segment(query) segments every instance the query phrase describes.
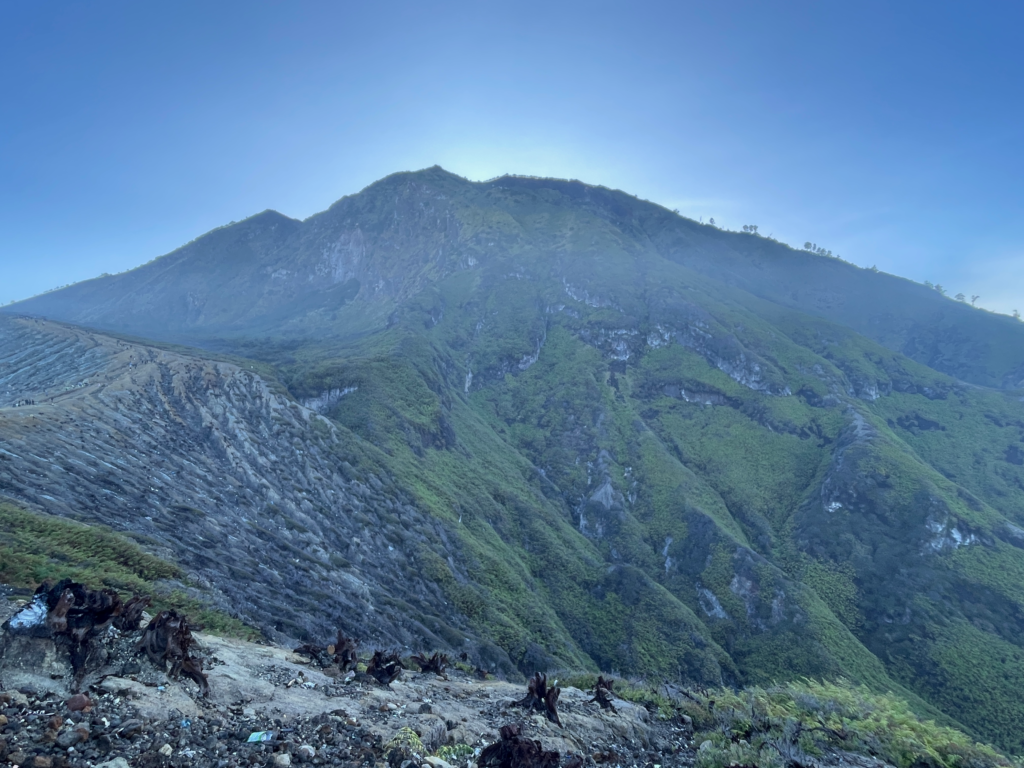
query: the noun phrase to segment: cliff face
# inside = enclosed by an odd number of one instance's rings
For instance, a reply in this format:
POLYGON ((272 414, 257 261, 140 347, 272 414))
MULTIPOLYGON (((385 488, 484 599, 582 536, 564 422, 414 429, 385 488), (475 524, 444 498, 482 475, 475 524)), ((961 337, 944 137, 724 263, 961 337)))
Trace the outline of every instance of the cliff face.
POLYGON ((1024 682, 1024 403, 1015 387, 1024 356, 1024 325, 968 307, 903 280, 791 249, 765 238, 717 231, 621 193, 572 182, 511 178, 475 185, 434 169, 391 177, 301 223, 268 213, 215 232, 136 271, 54 293, 13 308, 129 333, 187 342, 205 350, 182 351, 22 317, 0 324, 0 491, 24 502, 143 534, 222 590, 226 604, 273 632, 324 639, 339 625, 351 633, 416 646, 471 650, 482 662, 519 670, 583 668, 719 683, 841 676, 883 690, 903 690, 924 713, 958 719, 974 733, 1019 751, 1024 711, 1016 692, 1024 682))

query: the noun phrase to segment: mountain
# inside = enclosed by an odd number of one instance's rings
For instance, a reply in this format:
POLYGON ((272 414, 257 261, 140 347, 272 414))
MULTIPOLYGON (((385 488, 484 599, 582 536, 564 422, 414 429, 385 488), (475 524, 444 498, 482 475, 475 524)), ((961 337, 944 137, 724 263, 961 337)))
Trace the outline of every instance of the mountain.
POLYGON ((176 251, 128 273, 91 280, 19 303, 12 310, 148 337, 191 341, 265 333, 336 338, 384 326, 383 317, 428 285, 475 265, 485 272, 499 265, 536 265, 549 277, 569 279, 563 272, 583 259, 583 276, 594 268, 592 259, 617 259, 621 266, 669 262, 781 306, 834 321, 934 369, 970 383, 999 388, 1024 387, 1024 325, 1008 317, 980 311, 910 281, 790 247, 761 236, 727 232, 689 220, 626 194, 572 181, 508 177, 476 185, 435 167, 419 173, 393 175, 302 223, 270 210, 208 233, 176 251), (356 311, 338 312, 358 298, 356 311))
POLYGON ((959 303, 912 282, 786 246, 754 234, 721 232, 620 192, 568 181, 510 177, 474 184, 435 168, 387 178, 300 223, 270 211, 217 230, 132 272, 93 280, 7 307, 0 337, 0 491, 20 504, 134 533, 223 595, 223 604, 272 635, 325 638, 336 624, 377 642, 463 650, 496 670, 581 669, 729 684, 840 677, 906 696, 922 711, 1016 752, 1024 745, 1024 463, 1024 324, 959 303))

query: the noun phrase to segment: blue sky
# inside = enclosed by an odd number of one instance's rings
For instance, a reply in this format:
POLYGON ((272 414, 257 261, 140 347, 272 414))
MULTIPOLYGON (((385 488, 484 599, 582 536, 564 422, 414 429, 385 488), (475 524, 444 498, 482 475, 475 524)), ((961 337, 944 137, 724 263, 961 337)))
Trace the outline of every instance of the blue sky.
POLYGON ((1024 8, 1020 3, 864 2, 470 2, 78 2, 7 0, 0 4, 0 303, 148 261, 214 227, 269 208, 302 219, 389 173, 437 165, 475 180, 510 173, 561 176, 614 187, 736 230, 748 222, 792 245, 814 240, 850 261, 982 297, 978 305, 1002 312, 1024 307, 1024 45, 1019 44, 1024 8))

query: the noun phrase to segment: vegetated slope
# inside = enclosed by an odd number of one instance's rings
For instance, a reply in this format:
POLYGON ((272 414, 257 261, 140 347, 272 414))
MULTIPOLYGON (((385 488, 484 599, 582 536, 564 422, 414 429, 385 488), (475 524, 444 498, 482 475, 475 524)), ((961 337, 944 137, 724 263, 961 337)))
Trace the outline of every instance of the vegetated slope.
MULTIPOLYGON (((0 493, 51 512, 129 532, 182 566, 193 581, 214 590, 213 603, 272 636, 323 639, 339 628, 372 644, 467 651, 480 666, 505 673, 516 671, 509 654, 523 667, 554 665, 595 668, 552 606, 533 598, 543 587, 514 546, 503 543, 488 524, 463 537, 454 512, 415 501, 389 474, 387 457, 369 441, 278 393, 251 370, 37 320, 0 318, 0 493), (468 573, 483 560, 505 589, 499 596, 474 581, 468 573)), ((598 551, 534 489, 514 476, 529 467, 520 457, 503 456, 498 467, 472 467, 480 475, 497 470, 508 492, 520 495, 522 524, 542 539, 566 580, 557 596, 578 609, 596 611, 601 602, 584 588, 603 579, 604 566, 598 551)), ((671 645, 688 677, 715 683, 732 666, 697 618, 651 580, 640 575, 633 589, 657 607, 665 619, 636 633, 671 645)), ((609 618, 608 628, 630 623, 629 615, 609 618)))
MULTIPOLYGON (((881 689, 905 687, 985 739, 1019 752, 1024 726, 1022 643, 1024 604, 1024 409, 1020 392, 986 390, 946 376, 998 385, 1012 383, 1023 353, 1020 324, 965 307, 905 281, 794 251, 759 238, 710 230, 624 195, 573 183, 507 179, 476 186, 435 170, 390 178, 295 227, 271 257, 235 259, 230 286, 200 295, 185 253, 157 279, 159 261, 122 277, 123 305, 108 280, 49 295, 20 308, 118 329, 215 346, 271 364, 292 395, 329 420, 354 468, 371 466, 419 515, 406 531, 437 530, 427 548, 399 539, 393 544, 425 584, 437 586, 451 607, 444 620, 470 637, 491 639, 522 669, 579 665, 646 675, 757 683, 800 676, 849 678, 881 689), (175 292, 188 281, 199 313, 181 313, 175 292), (122 310, 144 283, 151 292, 135 312, 122 310), (850 328, 863 331, 934 366, 929 368, 850 328), (814 299, 830 284, 839 296, 831 304, 814 299)), ((11 473, 21 494, 48 495, 51 481, 35 469, 11 473)), ((216 272, 217 250, 199 239, 192 257, 216 272)), ((286 458, 310 438, 299 428, 273 455, 286 458)), ((381 559, 371 592, 387 589, 388 562, 381 559)), ((75 492, 66 509, 98 503, 75 492)), ((280 474, 267 480, 283 496, 288 481, 280 474)), ((296 502, 274 520, 286 527, 296 502)), ((329 557, 339 542, 320 543, 329 557)), ((324 591, 352 588, 337 580, 324 591)), ((239 503, 260 509, 257 496, 239 503)))
POLYGON ((45 580, 55 582, 66 578, 85 583, 92 587, 117 590, 125 600, 135 595, 147 595, 153 598, 150 609, 154 613, 168 608, 185 612, 208 631, 246 638, 259 638, 259 632, 220 611, 210 609, 208 603, 216 601, 217 596, 187 578, 180 567, 144 551, 138 543, 101 526, 92 526, 60 517, 34 512, 5 502, 0 504, 0 583, 29 596, 45 580))

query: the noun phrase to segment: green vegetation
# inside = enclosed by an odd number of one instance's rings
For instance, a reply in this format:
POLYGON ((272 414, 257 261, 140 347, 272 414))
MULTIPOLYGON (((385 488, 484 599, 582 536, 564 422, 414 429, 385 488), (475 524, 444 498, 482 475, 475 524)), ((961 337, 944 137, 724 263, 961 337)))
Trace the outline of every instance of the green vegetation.
POLYGON ((824 683, 804 680, 765 688, 753 688, 737 692, 725 690, 702 692, 682 701, 679 708, 692 718, 701 747, 696 764, 702 768, 725 768, 731 765, 786 766, 793 758, 821 756, 827 750, 839 750, 877 757, 898 767, 927 766, 938 768, 988 767, 1019 765, 987 745, 977 743, 959 731, 917 717, 904 701, 892 695, 874 693, 864 687, 854 687, 842 682, 824 683))
MULTIPOLYGON (((347 473, 382 478, 431 522, 411 531, 397 515, 382 511, 384 534, 441 593, 480 644, 479 657, 508 660, 525 674, 541 668, 616 672, 720 686, 761 685, 747 696, 772 719, 771 739, 819 719, 904 766, 912 753, 937 766, 997 763, 945 728, 953 723, 1011 753, 1024 750, 1024 403, 1024 326, 904 280, 751 235, 722 232, 618 192, 567 181, 509 178, 478 185, 432 169, 388 178, 303 223, 268 213, 197 239, 168 261, 36 299, 16 309, 74 320, 85 307, 108 328, 204 346, 231 360, 243 355, 299 401, 342 391, 325 414, 344 430, 347 473), (801 704, 808 696, 834 701, 827 712, 801 704), (828 683, 784 683, 802 679, 852 681, 853 689, 828 683), (943 726, 917 725, 911 710, 943 726)), ((720 737, 701 760, 745 763, 778 750, 720 737)), ((809 751, 828 731, 814 731, 796 745, 809 751)))
MULTIPOLYGON (((880 693, 840 678, 829 682, 801 678, 787 683, 741 688, 681 688, 671 685, 655 686, 640 680, 614 680, 614 690, 617 697, 638 704, 666 720, 688 716, 694 730, 694 742, 699 745, 698 764, 704 768, 726 768, 737 765, 778 766, 807 763, 829 752, 842 751, 876 757, 900 768, 920 767, 949 768, 1012 766, 1024 765, 1019 758, 1012 759, 987 744, 976 742, 961 731, 922 716, 901 696, 891 692, 880 693)), ((589 690, 596 684, 597 674, 560 674, 559 684, 589 690)))
POLYGON ((27 590, 33 590, 44 581, 71 578, 94 589, 111 588, 128 597, 137 594, 153 595, 152 611, 175 609, 187 615, 207 632, 246 639, 259 639, 260 633, 237 620, 187 595, 184 589, 184 575, 177 566, 146 553, 138 544, 115 532, 99 527, 29 511, 0 501, 0 583, 27 590))
MULTIPOLYGON (((998 641, 1019 647, 1013 636, 1018 548, 997 540, 984 547, 928 547, 936 529, 998 537, 1001 514, 1014 515, 1013 444, 1021 406, 1009 396, 969 389, 842 327, 762 303, 672 264, 660 264, 655 277, 639 279, 614 259, 589 257, 568 270, 596 307, 566 295, 564 287, 516 278, 514 270, 542 270, 540 254, 509 241, 508 256, 484 272, 457 271, 406 301, 389 329, 352 339, 245 348, 275 366, 277 375, 298 397, 355 387, 328 415, 382 451, 373 461, 449 529, 458 542, 454 562, 431 546, 419 546, 417 563, 477 629, 523 669, 558 666, 701 681, 767 685, 777 680, 846 678, 880 693, 895 691, 924 716, 958 724, 1009 749, 1021 749, 1015 728, 1020 706, 999 679, 1006 655, 971 659, 984 671, 981 706, 957 666, 957 646, 935 628, 950 620, 979 621, 971 595, 984 588, 989 611, 998 610, 998 641), (968 421, 1008 497, 987 505, 987 476, 950 430, 924 429, 953 403, 961 403, 957 421, 968 421), (700 308, 637 322, 636 315, 657 304, 650 296, 672 290, 700 301, 700 308), (678 340, 695 316, 710 337, 695 348, 678 340), (957 462, 970 487, 943 469, 957 462), (1007 432, 1002 445, 990 442, 993 429, 1007 432)), ((593 230, 595 222, 580 215, 557 226, 573 232, 593 230)), ((516 220, 529 231, 551 231, 534 223, 522 210, 516 220)))

